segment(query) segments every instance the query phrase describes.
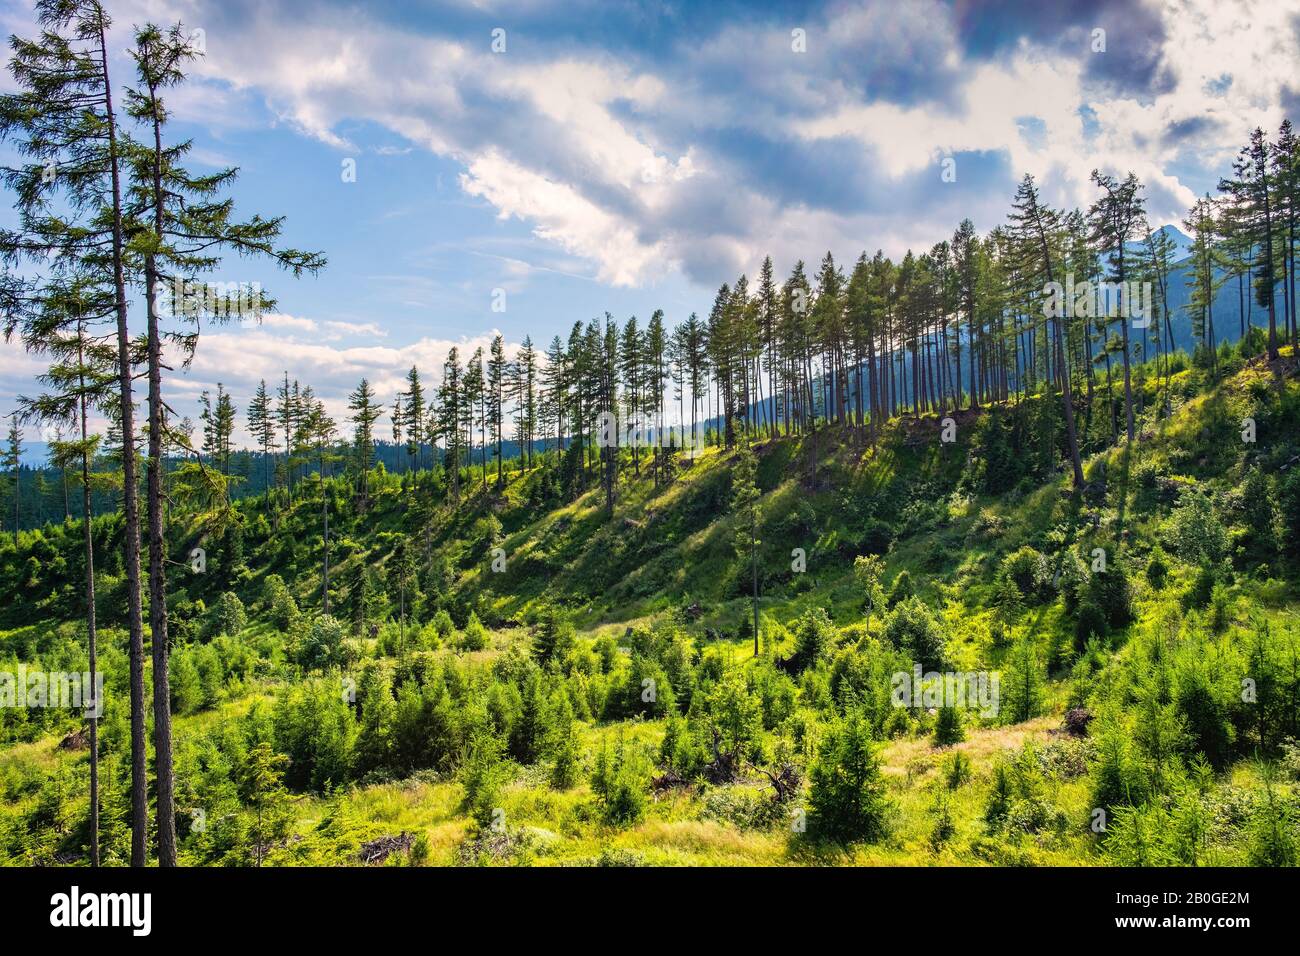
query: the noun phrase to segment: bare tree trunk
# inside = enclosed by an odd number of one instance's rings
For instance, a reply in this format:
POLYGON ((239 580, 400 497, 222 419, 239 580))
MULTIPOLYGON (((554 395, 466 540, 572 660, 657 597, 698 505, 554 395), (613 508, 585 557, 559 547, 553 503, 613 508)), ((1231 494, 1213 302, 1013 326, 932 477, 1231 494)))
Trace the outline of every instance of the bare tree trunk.
POLYGON ((131 363, 123 257, 122 201, 115 116, 110 86, 104 27, 101 20, 98 36, 101 69, 103 77, 112 192, 112 254, 116 303, 116 324, 123 469, 124 558, 128 613, 131 719, 131 866, 146 866, 148 853, 147 834, 148 821, 143 634, 140 577, 140 536, 131 363))
MULTIPOLYGON (((177 864, 169 677, 169 646, 165 567, 166 545, 162 512, 162 478, 165 417, 161 395, 162 353, 157 304, 157 285, 159 277, 155 255, 151 254, 145 258, 149 412, 149 448, 147 472, 147 505, 151 640, 153 679, 154 736, 156 791, 156 822, 159 866, 172 868, 177 864)), ((156 91, 150 88, 153 116, 154 149, 151 168, 154 211, 154 228, 158 241, 162 242, 164 223, 161 132, 156 91)))
POLYGON ((151 256, 146 263, 146 300, 148 327, 149 449, 147 469, 147 506, 151 643, 153 670, 153 694, 156 794, 156 820, 159 866, 176 866, 176 845, 169 678, 169 647, 165 568, 166 546, 162 514, 162 454, 164 423, 161 394, 161 349, 154 284, 158 276, 151 256))
MULTIPOLYGON (((93 503, 89 475, 90 464, 87 442, 87 409, 84 374, 79 373, 80 405, 80 423, 82 447, 81 458, 81 471, 83 487, 83 535, 86 565, 86 594, 88 637, 88 666, 95 695, 93 708, 89 717, 91 866, 98 867, 100 862, 99 833, 99 814, 100 804, 98 778, 98 714, 102 707, 97 679, 97 631, 92 520, 93 503)), ((84 368, 84 358, 79 347, 78 368, 84 368)))

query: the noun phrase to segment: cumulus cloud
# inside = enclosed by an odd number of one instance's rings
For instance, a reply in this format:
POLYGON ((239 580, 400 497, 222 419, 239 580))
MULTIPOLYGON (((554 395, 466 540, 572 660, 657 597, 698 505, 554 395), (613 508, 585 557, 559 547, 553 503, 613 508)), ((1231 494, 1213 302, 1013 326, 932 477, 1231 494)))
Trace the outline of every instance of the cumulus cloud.
MULTIPOLYGON (((1210 0, 962 3, 830 3, 802 18, 718 15, 699 31, 680 29, 638 56, 635 36, 623 35, 618 57, 592 43, 563 42, 538 30, 539 9, 518 12, 531 32, 514 32, 507 54, 493 54, 485 29, 440 29, 435 18, 422 30, 323 2, 280 6, 188 0, 177 8, 191 21, 208 23, 209 55, 201 69, 218 110, 233 114, 231 103, 258 96, 277 119, 342 150, 359 149, 344 127, 355 120, 377 123, 413 145, 460 162, 462 190, 530 226, 538 237, 591 265, 595 279, 615 285, 640 286, 676 269, 708 286, 765 254, 810 255, 823 246, 847 255, 866 245, 899 255, 919 222, 939 224, 935 211, 948 205, 933 188, 923 209, 911 207, 938 179, 941 158, 956 157, 959 179, 981 183, 962 199, 980 213, 986 185, 1000 176, 1004 205, 1021 173, 1035 173, 1054 202, 1086 204, 1092 167, 1134 171, 1148 183, 1154 218, 1170 222, 1216 175, 1226 147, 1256 123, 1274 126, 1295 94, 1287 85, 1299 52, 1296 1, 1248 6, 1210 0), (812 221, 822 230, 812 248, 794 251, 786 240, 812 221), (1168 171, 1177 163, 1204 171, 1204 182, 1189 182, 1168 171), (793 50, 791 30, 804 30, 806 53, 793 50), (1105 51, 1096 51, 1096 29, 1105 30, 1105 51)), ((953 222, 945 222, 923 245, 947 235, 953 222)))

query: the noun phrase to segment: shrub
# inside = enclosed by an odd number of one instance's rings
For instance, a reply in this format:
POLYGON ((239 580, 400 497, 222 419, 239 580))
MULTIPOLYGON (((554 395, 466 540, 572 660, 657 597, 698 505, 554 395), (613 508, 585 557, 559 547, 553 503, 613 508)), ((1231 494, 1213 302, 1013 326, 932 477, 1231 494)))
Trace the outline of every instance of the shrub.
POLYGON ((546 663, 552 660, 562 660, 574 644, 574 630, 572 625, 564 615, 552 607, 547 607, 541 612, 533 637, 533 654, 539 662, 546 663))
POLYGON ((607 704, 608 716, 616 719, 639 714, 651 719, 660 718, 676 710, 675 698, 668 676, 658 662, 638 654, 633 654, 621 692, 610 695, 607 704))
POLYGON ((604 821, 613 826, 629 826, 639 821, 644 815, 648 802, 647 791, 650 775, 650 762, 640 751, 629 747, 621 731, 611 753, 607 742, 597 754, 592 776, 591 786, 598 799, 604 821))
POLYGON ((1204 647, 1192 646, 1179 655, 1175 671, 1177 704, 1193 747, 1214 767, 1224 767, 1230 756, 1236 734, 1227 714, 1233 703, 1232 685, 1215 680, 1215 670, 1207 665, 1208 652, 1204 647))
POLYGON ((790 716, 794 709, 796 696, 796 688, 789 676, 783 673, 767 662, 756 666, 749 670, 747 677, 750 690, 759 700, 763 726, 767 730, 773 730, 790 716))
POLYGON ((1216 566, 1207 564, 1199 567, 1188 590, 1182 596, 1181 603, 1185 609, 1199 609, 1207 607, 1211 602, 1214 592, 1220 581, 1220 569, 1216 566))
POLYGON ((937 852, 956 832, 952 818, 949 799, 946 793, 940 791, 935 794, 934 804, 935 822, 930 834, 929 840, 931 848, 937 852))
POLYGON ((795 637, 795 647, 792 660, 798 670, 813 667, 828 654, 834 639, 834 629, 829 617, 824 608, 816 607, 805 612, 800 618, 796 626, 795 637))
POLYGON ((435 615, 432 623, 438 637, 444 641, 448 640, 455 632, 455 627, 454 622, 451 616, 445 608, 440 608, 435 615))
POLYGON ((999 762, 995 767, 992 787, 984 813, 984 819, 989 830, 995 832, 1001 829, 1009 815, 1013 799, 1013 795, 1009 770, 1005 762, 999 762))
POLYGON ((247 615, 242 601, 232 592, 227 591, 221 595, 212 610, 212 635, 237 635, 244 630, 247 625, 247 615))
POLYGON ((1116 563, 1108 567, 1105 571, 1092 574, 1086 592, 1085 600, 1095 604, 1104 611, 1108 626, 1112 629, 1119 629, 1127 626, 1136 620, 1131 584, 1120 565, 1116 563))
POLYGON ((907 599, 913 596, 914 592, 909 571, 903 569, 895 578, 891 586, 886 605, 891 609, 907 599))
POLYGON ((476 613, 471 611, 460 640, 460 648, 469 651, 480 651, 486 649, 489 643, 489 635, 476 613))
POLYGON ((1042 708, 1043 679, 1042 668, 1032 642, 1027 638, 1023 638, 1008 655, 999 686, 999 714, 1007 723, 1019 723, 1030 719, 1038 714, 1042 708))
POLYGON ((1220 634, 1226 629, 1231 617, 1231 597, 1227 588, 1222 582, 1218 582, 1212 587, 1210 603, 1210 617, 1209 621, 1211 629, 1215 634, 1220 634))
POLYGON ((950 746, 965 739, 960 710, 954 706, 944 706, 939 708, 933 737, 935 745, 941 747, 950 746))
POLYGON ((465 794, 465 803, 471 817, 481 829, 495 824, 495 813, 499 791, 507 776, 507 767, 502 757, 504 748, 500 739, 488 730, 480 730, 471 739, 469 752, 461 772, 461 779, 465 794))
POLYGON ((1021 594, 1028 598, 1040 598, 1050 590, 1052 575, 1046 557, 1032 547, 1024 546, 1006 557, 1002 563, 1001 572, 1015 582, 1021 594))
POLYGON ((1250 840, 1247 855, 1252 866, 1295 866, 1300 857, 1300 848, 1297 848, 1295 835, 1297 819, 1294 801, 1288 801, 1278 794, 1278 788, 1273 779, 1273 771, 1269 770, 1264 774, 1264 790, 1258 798, 1255 813, 1251 814, 1250 840))
POLYGON ((704 761, 703 751, 692 734, 685 718, 674 714, 669 716, 665 723, 665 733, 660 745, 659 758, 660 764, 684 777, 689 777, 696 774, 704 761))
POLYGON ((171 655, 169 668, 170 676, 169 684, 172 711, 185 715, 197 710, 202 704, 202 689, 198 670, 188 649, 183 649, 171 655))
POLYGON ((879 840, 885 833, 889 807, 885 794, 885 786, 868 720, 861 712, 854 711, 844 717, 835 720, 827 730, 811 769, 809 801, 817 836, 842 843, 879 840))
POLYGON ((1077 650, 1082 650, 1092 638, 1103 639, 1109 634, 1109 627, 1105 613, 1095 601, 1090 600, 1081 605, 1075 628, 1075 646, 1077 650))
POLYGON ((782 807, 759 790, 747 787, 733 785, 710 788, 705 793, 702 815, 707 818, 723 821, 743 830, 756 830, 769 827, 783 816, 782 807))
POLYGON ((272 623, 281 631, 288 632, 299 614, 299 608, 280 575, 272 573, 268 575, 263 587, 263 600, 272 623))
POLYGON ((306 670, 322 669, 342 663, 344 658, 343 640, 344 634, 342 624, 330 615, 321 615, 314 619, 301 640, 297 649, 297 662, 306 670))
POLYGON ((739 775, 744 759, 754 760, 758 755, 758 746, 762 730, 761 703, 754 698, 739 668, 732 668, 708 690, 699 719, 700 734, 713 753, 713 760, 707 769, 713 781, 734 779, 739 775))
POLYGON ((996 580, 993 602, 997 609, 997 624, 1009 624, 1017 620, 1024 609, 1024 595, 1014 577, 1005 573, 1000 573, 996 580))
POLYGON ((881 579, 883 572, 883 562, 878 555, 866 555, 856 557, 854 564, 854 575, 862 600, 862 606, 868 615, 879 613, 884 609, 885 599, 881 579))
POLYGON ((972 776, 972 768, 970 760, 966 755, 960 752, 953 752, 945 764, 944 773, 946 789, 955 790, 969 782, 972 776))
POLYGON ((1058 585, 1067 613, 1074 613, 1078 608, 1089 582, 1090 573, 1088 568, 1075 551, 1067 550, 1063 557, 1058 576, 1058 585))
POLYGON ((1115 718, 1111 717, 1106 719, 1100 732, 1095 735, 1097 742, 1097 758, 1091 773, 1091 806, 1111 812, 1116 807, 1139 803, 1146 797, 1147 781, 1130 734, 1115 718))
POLYGON ((884 633, 888 641, 898 648, 907 652, 913 660, 925 669, 942 669, 946 662, 946 639, 942 629, 927 607, 917 598, 911 597, 895 608, 887 617, 884 633))
POLYGON ((1192 493, 1172 514, 1169 523, 1169 537, 1179 556, 1190 563, 1216 563, 1226 554, 1228 543, 1227 533, 1216 514, 1208 497, 1200 493, 1192 493))
POLYGON ((567 694, 561 690, 551 698, 547 732, 544 741, 546 755, 552 759, 551 785, 557 789, 568 789, 576 784, 581 760, 581 750, 576 731, 573 709, 567 694))
POLYGON ((1164 588, 1167 578, 1169 569, 1167 561, 1168 555, 1158 545, 1152 552, 1146 568, 1146 578, 1151 587, 1156 590, 1160 590, 1164 588))
POLYGON ((1249 469, 1241 491, 1242 522, 1245 528, 1248 542, 1263 555, 1273 555, 1279 550, 1282 530, 1282 519, 1277 507, 1278 490, 1273 478, 1258 467, 1249 469))
POLYGON ((1293 556, 1300 556, 1300 467, 1288 470, 1286 477, 1278 482, 1279 498, 1278 504, 1283 527, 1282 544, 1287 553, 1293 556))

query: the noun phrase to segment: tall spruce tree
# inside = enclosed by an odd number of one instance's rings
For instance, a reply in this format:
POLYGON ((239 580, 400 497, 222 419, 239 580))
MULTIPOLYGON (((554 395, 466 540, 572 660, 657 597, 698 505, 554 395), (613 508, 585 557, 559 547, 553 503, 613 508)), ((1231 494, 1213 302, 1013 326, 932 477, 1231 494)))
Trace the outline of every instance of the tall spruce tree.
POLYGON ((11 481, 13 517, 13 538, 15 550, 17 550, 21 525, 21 499, 22 433, 19 410, 15 410, 8 415, 9 423, 6 439, 7 443, 0 464, 9 472, 11 481))
MULTIPOLYGON (((1019 244, 1020 253, 1027 265, 1027 269, 1043 276, 1048 284, 1056 282, 1056 260, 1052 247, 1058 214, 1041 203, 1033 177, 1026 174, 1019 187, 1013 205, 1011 219, 1019 244)), ((1075 491, 1082 489, 1085 483, 1080 455, 1071 382, 1064 345, 1067 314, 1054 316, 1052 337, 1056 377, 1060 389, 1067 434, 1067 445, 1075 491)))
POLYGON ((109 17, 99 0, 36 0, 36 15, 41 34, 33 41, 14 37, 9 67, 18 91, 0 97, 0 137, 14 144, 27 163, 4 174, 17 197, 19 228, 3 233, 0 246, 9 261, 25 258, 58 269, 67 265, 97 268, 111 284, 115 302, 118 395, 115 410, 122 454, 123 555, 130 668, 131 728, 131 866, 146 866, 148 805, 144 701, 144 649, 140 578, 140 549, 133 354, 128 318, 123 168, 130 141, 120 127, 109 68, 109 17))
MULTIPOLYGON (((283 221, 255 216, 244 223, 233 219, 233 204, 220 194, 232 184, 237 172, 231 167, 207 176, 195 176, 182 165, 192 143, 164 141, 168 114, 161 95, 185 81, 184 69, 198 54, 180 23, 163 30, 150 23, 135 32, 136 87, 127 92, 127 112, 148 130, 147 142, 127 145, 131 176, 130 215, 136 227, 129 252, 138 261, 146 304, 149 405, 148 500, 150 606, 154 672, 154 713, 159 860, 166 867, 176 863, 171 747, 164 535, 161 488, 166 417, 162 388, 162 290, 170 283, 173 311, 188 324, 167 336, 181 348, 187 365, 195 351, 201 319, 259 321, 264 310, 274 308, 274 301, 246 287, 217 296, 209 285, 198 302, 189 290, 194 276, 217 269, 224 253, 268 258, 295 275, 316 271, 325 264, 321 254, 276 247, 283 221)), ((219 384, 217 405, 209 424, 224 477, 229 483, 234 406, 219 384)))
POLYGON ((354 428, 353 448, 354 452, 354 463, 357 474, 357 494, 358 508, 362 513, 369 508, 369 477, 375 461, 375 446, 374 427, 384 408, 375 402, 375 395, 367 379, 363 378, 357 387, 349 396, 349 407, 354 428))
MULTIPOLYGON (((116 351, 108 333, 93 334, 94 326, 115 320, 116 306, 111 287, 87 275, 72 275, 46 285, 21 313, 10 312, 13 325, 5 329, 8 337, 17 327, 28 350, 45 352, 52 364, 38 379, 46 391, 36 397, 22 400, 25 412, 40 421, 59 426, 69 426, 75 438, 56 442, 51 450, 61 460, 76 463, 82 495, 82 542, 85 567, 84 596, 89 674, 98 674, 98 633, 95 580, 92 470, 99 438, 88 430, 91 410, 102 410, 110 404, 116 383, 116 351)), ((89 807, 90 865, 100 865, 99 715, 103 702, 96 698, 86 706, 89 737, 89 807)))
POLYGON ((1129 243, 1140 235, 1145 222, 1144 202, 1140 194, 1143 187, 1131 171, 1122 181, 1093 169, 1091 179, 1104 193, 1089 210, 1093 239, 1106 254, 1114 281, 1118 283, 1120 292, 1116 297, 1107 297, 1107 306, 1113 304, 1118 308, 1121 330, 1127 440, 1130 444, 1135 438, 1135 421, 1131 374, 1131 352, 1129 331, 1132 305, 1128 300, 1125 269, 1131 257, 1128 248, 1129 243))

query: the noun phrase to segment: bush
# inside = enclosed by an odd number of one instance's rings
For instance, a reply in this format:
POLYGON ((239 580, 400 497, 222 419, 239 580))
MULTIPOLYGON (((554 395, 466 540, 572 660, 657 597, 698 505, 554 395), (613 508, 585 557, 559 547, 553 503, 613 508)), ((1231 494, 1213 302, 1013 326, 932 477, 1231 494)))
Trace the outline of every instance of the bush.
POLYGON ((1002 563, 1001 572, 1015 582, 1021 594, 1028 598, 1041 599, 1051 588, 1052 574, 1046 557, 1032 547, 1024 546, 1006 557, 1002 563))
POLYGON ((1251 866, 1284 867, 1295 867, 1300 859, 1300 854, 1295 835, 1298 819, 1293 800, 1289 802, 1277 794, 1277 789, 1268 771, 1265 776, 1263 793, 1257 801, 1257 807, 1251 818, 1249 836, 1248 859, 1251 866))
POLYGON ((1119 629, 1127 626, 1135 621, 1137 616, 1134 610, 1132 588, 1122 568, 1116 562, 1103 571, 1092 574, 1087 587, 1085 600, 1094 604, 1104 611, 1109 629, 1119 629))
POLYGON ((904 568, 895 578, 891 586, 887 601, 887 607, 891 609, 914 595, 914 591, 909 572, 904 568))
POLYGON ((710 788, 705 792, 702 816, 728 823, 742 830, 760 830, 771 826, 783 816, 783 808, 758 789, 734 785, 710 788))
POLYGON ((551 607, 547 607, 540 614, 537 626, 534 631, 533 644, 533 654, 539 662, 544 663, 554 660, 563 660, 565 656, 574 645, 574 630, 572 625, 562 613, 551 607))
POLYGON ((917 598, 911 597, 894 609, 887 617, 884 632, 886 639, 896 647, 908 653, 914 662, 919 664, 925 669, 942 669, 946 663, 946 638, 942 629, 927 607, 917 598))
POLYGON ((883 572, 883 562, 878 555, 866 555, 856 557, 854 564, 854 575, 862 600, 862 606, 868 615, 879 613, 883 608, 885 601, 881 579, 883 572))
POLYGON ((321 669, 341 664, 344 658, 343 640, 344 634, 342 624, 331 615, 319 615, 311 624, 299 644, 296 657, 299 665, 308 670, 321 669))
POLYGON ((489 643, 489 634, 476 613, 471 611, 459 643, 461 648, 468 651, 480 651, 486 649, 489 643))
POLYGON ((202 689, 198 670, 188 649, 182 649, 171 655, 169 663, 169 685, 172 709, 175 713, 187 714, 198 710, 202 703, 202 689))
POLYGON ((1081 605, 1076 623, 1074 636, 1076 649, 1081 651, 1087 644, 1090 639, 1105 639, 1109 632, 1109 627, 1105 613, 1095 601, 1090 600, 1081 605))
POLYGON ((993 782, 984 813, 985 824, 991 832, 996 832, 1004 826, 1010 812, 1014 795, 1012 790, 1011 775, 1004 760, 995 766, 993 782))
POLYGON ((993 602, 997 610, 996 622, 1000 625, 1011 624, 1019 618, 1024 609, 1024 596, 1014 577, 1005 573, 1000 573, 996 579, 993 602))
POLYGON ((1285 478, 1279 481, 1279 508, 1283 527, 1282 544, 1287 553, 1293 556, 1300 556, 1300 468, 1293 468, 1288 471, 1285 478))
POLYGON ((641 821, 648 803, 647 791, 651 770, 649 760, 638 750, 629 747, 621 731, 612 753, 606 743, 596 756, 591 785, 600 805, 602 817, 606 823, 616 826, 629 826, 641 821))
POLYGON ((1216 634, 1221 634, 1227 627, 1231 617, 1232 603, 1231 597, 1227 588, 1221 581, 1213 586, 1211 593, 1209 622, 1211 630, 1216 634))
POLYGON ((945 785, 949 790, 957 790, 972 779, 972 767, 970 759, 964 754, 960 752, 954 752, 945 763, 944 771, 945 785))
POLYGON ((1199 567, 1190 586, 1183 595, 1181 601, 1184 609, 1201 609, 1209 606, 1215 590, 1219 585, 1221 575, 1218 566, 1206 564, 1199 567))
POLYGON ((944 706, 939 708, 933 738, 935 745, 941 747, 950 746, 960 742, 965 739, 960 710, 954 706, 944 706))
POLYGON ((661 765, 683 777, 690 777, 695 775, 703 764, 705 757, 703 749, 692 734, 685 718, 674 714, 669 716, 665 723, 665 732, 660 746, 659 761, 661 765))
POLYGON ((1167 578, 1169 569, 1167 560, 1168 556, 1158 545, 1152 552, 1146 568, 1146 578, 1151 587, 1158 591, 1164 588, 1167 578))
POLYGON ((221 635, 237 635, 244 630, 247 625, 247 615, 242 601, 232 592, 227 591, 221 595, 212 610, 211 631, 214 636, 221 635))
POLYGON ((1227 552, 1228 542, 1227 533, 1216 514, 1208 497, 1200 493, 1192 493, 1174 512, 1169 521, 1169 538, 1180 557, 1193 564, 1218 563, 1227 552))
POLYGON ((826 610, 817 606, 805 612, 800 618, 796 626, 795 637, 795 647, 792 660, 797 670, 803 670, 814 666, 828 654, 834 639, 834 629, 826 610))
POLYGON ((465 793, 465 803, 471 817, 481 829, 494 825, 496 818, 497 800, 500 789, 507 777, 507 767, 502 757, 504 748, 500 739, 487 730, 481 730, 473 736, 465 763, 461 770, 461 780, 465 793))
POLYGON ((1090 572, 1087 566, 1075 551, 1067 550, 1063 557, 1058 576, 1058 585, 1067 613, 1074 613, 1078 608, 1089 582, 1090 572))
POLYGON ((272 623, 281 631, 288 632, 300 613, 299 608, 280 575, 272 573, 268 575, 263 587, 263 600, 272 623))
POLYGON ((438 638, 443 641, 447 640, 454 634, 455 628, 454 622, 451 616, 445 608, 440 608, 434 616, 432 623, 438 638))
POLYGON ((809 801, 817 836, 842 843, 879 840, 885 833, 889 806, 885 794, 885 787, 868 719, 857 710, 835 720, 827 730, 811 769, 809 801))
POLYGON ((767 730, 773 730, 788 718, 795 708, 796 686, 789 676, 778 670, 769 662, 766 662, 755 666, 748 671, 747 678, 750 690, 759 700, 763 726, 767 730))
POLYGON ((1005 663, 999 687, 999 714, 1007 723, 1020 723, 1038 715, 1042 708, 1043 674, 1035 648, 1029 638, 1024 638, 1011 650, 1005 663))
POLYGON ((561 790, 570 788, 576 784, 582 753, 577 734, 572 706, 566 693, 562 690, 554 693, 549 706, 548 726, 544 740, 545 753, 553 762, 550 781, 553 787, 561 790))
POLYGON ((639 654, 633 654, 622 689, 617 693, 612 693, 607 701, 607 716, 616 719, 640 715, 650 719, 661 718, 676 710, 675 697, 667 674, 657 662, 639 654))
POLYGON ((1097 744, 1097 759, 1091 771, 1091 806, 1111 813, 1116 807, 1139 803, 1144 800, 1147 793, 1147 781, 1130 734, 1116 718, 1108 717, 1104 722, 1101 730, 1094 734, 1097 744))
POLYGON ((938 791, 935 796, 934 804, 935 822, 930 834, 929 841, 932 850, 939 851, 942 847, 956 832, 952 817, 948 795, 942 791, 938 791))
POLYGON ((1282 519, 1277 507, 1278 489, 1273 479, 1260 468, 1249 468, 1241 493, 1242 523, 1246 531, 1246 538, 1250 545, 1263 555, 1268 556, 1276 554, 1280 548, 1282 529, 1282 519))

